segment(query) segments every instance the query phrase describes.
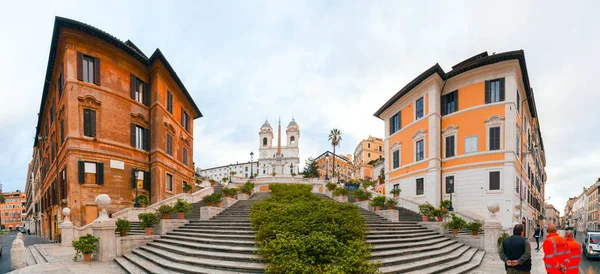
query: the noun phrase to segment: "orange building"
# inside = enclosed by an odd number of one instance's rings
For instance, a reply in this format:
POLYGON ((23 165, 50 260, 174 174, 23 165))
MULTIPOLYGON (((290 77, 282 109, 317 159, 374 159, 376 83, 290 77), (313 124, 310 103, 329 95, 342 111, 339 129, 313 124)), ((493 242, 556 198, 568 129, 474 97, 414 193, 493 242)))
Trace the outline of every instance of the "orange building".
POLYGON ((326 151, 314 159, 318 166, 319 170, 320 178, 325 178, 327 177, 331 180, 338 173, 338 169, 341 175, 339 180, 344 180, 346 181, 353 177, 352 176, 353 170, 352 157, 351 153, 345 156, 334 154, 330 151, 326 151), (335 157, 335 167, 334 169, 333 162, 333 157, 335 157))
POLYGON ((488 215, 486 205, 490 202, 498 202, 501 207, 500 218, 504 227, 509 227, 516 221, 520 221, 530 228, 537 222, 543 206, 544 188, 546 179, 544 150, 533 92, 530 84, 523 50, 489 55, 485 51, 456 65, 447 74, 437 63, 410 82, 381 107, 374 115, 385 121, 385 165, 386 191, 396 188, 402 189, 401 197, 420 203, 428 202, 437 206, 443 200, 449 199, 452 192, 454 210, 477 219, 485 219, 488 215))
POLYGON ((18 227, 23 226, 26 216, 25 206, 26 198, 25 193, 18 192, 11 192, 3 193, 5 199, 5 203, 0 205, 0 211, 2 230, 13 230, 18 227))
POLYGON ((153 203, 182 192, 183 184, 194 182, 193 147, 193 120, 202 116, 191 96, 165 57, 158 48, 149 58, 130 41, 122 42, 106 32, 80 22, 64 18, 56 17, 39 113, 34 148, 40 150, 40 186, 33 201, 40 204, 41 218, 41 235, 51 239, 58 239, 58 224, 62 207, 71 208, 71 219, 75 226, 82 226, 94 220, 99 212, 93 200, 98 194, 107 193, 113 201, 108 211, 113 212, 132 206, 136 187, 141 186, 140 193, 148 195, 153 203))
POLYGON ((367 180, 368 179, 377 179, 378 174, 374 174, 374 165, 376 161, 383 159, 384 153, 383 146, 384 148, 384 143, 382 139, 370 136, 368 138, 363 140, 359 143, 355 149, 354 153, 354 157, 353 166, 354 164, 353 177, 355 178, 367 180))

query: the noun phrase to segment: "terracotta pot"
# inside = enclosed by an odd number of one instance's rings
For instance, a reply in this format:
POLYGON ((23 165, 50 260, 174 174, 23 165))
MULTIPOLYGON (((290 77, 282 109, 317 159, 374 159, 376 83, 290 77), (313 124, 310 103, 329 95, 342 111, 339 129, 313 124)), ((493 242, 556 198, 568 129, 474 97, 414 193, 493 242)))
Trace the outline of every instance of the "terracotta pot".
POLYGON ((182 212, 177 212, 177 216, 178 220, 183 220, 184 218, 184 213, 182 212))
POLYGON ((335 197, 339 197, 341 195, 339 194, 335 194, 335 197))
POLYGON ((163 214, 162 217, 162 219, 170 219, 170 215, 168 214, 163 214))
POLYGON ((147 206, 145 204, 141 204, 141 208, 145 208, 147 206))
POLYGON ((422 216, 422 221, 424 222, 428 222, 429 218, 428 220, 428 216, 422 216))
POLYGON ((457 235, 458 231, 458 229, 452 229, 452 233, 453 235, 457 235))
POLYGON ((222 202, 217 202, 216 205, 216 207, 221 208, 222 206, 222 202))
POLYGON ((398 194, 394 194, 394 197, 398 197, 400 195, 398 194))
POLYGON ((126 235, 126 231, 120 231, 120 235, 121 237, 125 237, 126 235))
POLYGON ((360 201, 359 198, 355 198, 355 202, 359 202, 360 201))
POLYGON ((472 234, 473 236, 477 236, 478 235, 478 231, 476 230, 472 230, 472 234))
POLYGON ((213 203, 212 202, 208 202, 207 204, 208 206, 212 206, 213 203))
POLYGON ((387 208, 388 210, 392 210, 394 208, 392 206, 388 206, 387 208))
POLYGON ((145 235, 149 235, 148 236, 152 235, 153 229, 151 228, 145 228, 145 235))
POLYGON ((375 206, 375 211, 380 211, 381 209, 381 207, 379 206, 375 206))
POLYGON ((437 217, 437 221, 440 222, 444 221, 443 220, 443 217, 437 217))
POLYGON ((83 254, 84 261, 87 262, 91 262, 92 253, 88 253, 90 254, 83 254))

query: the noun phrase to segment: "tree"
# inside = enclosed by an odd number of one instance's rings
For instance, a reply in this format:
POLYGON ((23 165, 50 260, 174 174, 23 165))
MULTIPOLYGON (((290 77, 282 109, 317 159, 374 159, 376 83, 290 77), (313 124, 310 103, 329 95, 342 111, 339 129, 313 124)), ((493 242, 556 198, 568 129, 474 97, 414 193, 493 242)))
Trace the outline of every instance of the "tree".
POLYGON ((305 164, 303 173, 303 177, 306 178, 312 178, 319 177, 318 165, 314 159, 309 157, 306 161, 305 164))
POLYGON ((335 150, 336 152, 336 146, 338 146, 342 140, 341 131, 337 129, 333 128, 330 132, 328 139, 333 147, 333 170, 335 170, 335 159, 336 155, 335 150))

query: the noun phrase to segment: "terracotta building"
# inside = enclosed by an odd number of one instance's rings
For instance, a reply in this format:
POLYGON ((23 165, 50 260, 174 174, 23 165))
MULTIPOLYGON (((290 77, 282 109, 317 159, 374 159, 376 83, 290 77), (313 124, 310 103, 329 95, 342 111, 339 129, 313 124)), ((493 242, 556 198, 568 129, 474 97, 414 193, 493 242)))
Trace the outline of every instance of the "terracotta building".
POLYGON ((349 154, 345 156, 326 151, 314 159, 318 166, 318 170, 321 178, 325 178, 327 177, 331 180, 338 173, 338 168, 339 166, 340 180, 348 181, 352 177, 353 166, 352 161, 352 156, 353 155, 349 154), (336 167, 334 169, 333 162, 333 157, 335 157, 335 163, 336 167))
POLYGON ((19 192, 5 192, 3 194, 5 199, 5 203, 0 205, 0 211, 2 230, 13 230, 20 226, 23 226, 23 222, 25 221, 26 215, 25 207, 26 197, 25 193, 19 192))
POLYGON ((39 113, 34 148, 40 150, 41 185, 34 201, 40 204, 42 235, 55 240, 59 233, 60 210, 67 205, 71 210, 71 219, 76 227, 88 224, 97 217, 98 210, 93 201, 98 194, 105 193, 111 196, 113 203, 109 209, 110 213, 132 206, 136 187, 140 187, 140 193, 148 195, 153 203, 182 192, 182 185, 193 182, 193 120, 203 116, 188 91, 171 66, 158 48, 149 58, 131 41, 122 42, 104 31, 77 21, 56 17, 39 113))
POLYGON ((378 174, 374 174, 374 165, 378 161, 382 159, 384 155, 384 143, 382 139, 371 136, 367 137, 369 138, 363 140, 359 143, 355 149, 354 153, 354 157, 353 166, 354 164, 353 176, 354 178, 365 179, 377 179, 378 174))

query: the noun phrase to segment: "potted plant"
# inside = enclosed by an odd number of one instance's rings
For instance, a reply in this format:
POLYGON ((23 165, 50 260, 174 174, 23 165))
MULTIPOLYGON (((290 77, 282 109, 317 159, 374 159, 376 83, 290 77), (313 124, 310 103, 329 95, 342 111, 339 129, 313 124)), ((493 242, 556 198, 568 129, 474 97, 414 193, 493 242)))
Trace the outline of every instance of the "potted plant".
POLYGON ((89 234, 79 237, 79 240, 72 241, 72 245, 75 249, 76 253, 72 261, 77 261, 78 257, 79 257, 83 254, 84 262, 90 262, 92 254, 96 249, 96 244, 99 240, 99 238, 95 237, 91 234, 87 233, 89 234))
POLYGON ((438 223, 443 221, 443 218, 448 217, 449 214, 448 213, 447 209, 442 208, 438 209, 433 208, 435 209, 432 211, 432 215, 437 218, 438 223))
MULTIPOLYGON (((148 196, 145 195, 145 194, 142 194, 138 195, 138 203, 142 206, 140 207, 145 208, 150 202, 148 196)), ((131 201, 135 203, 135 198, 131 201)))
POLYGON ((206 203, 208 207, 209 206, 213 206, 214 200, 214 195, 215 193, 211 194, 210 194, 203 197, 201 201, 206 203))
POLYGON ((374 186, 375 182, 370 180, 367 180, 362 183, 362 187, 366 190, 369 187, 374 186))
POLYGON ((393 210, 391 209, 394 209, 392 208, 397 206, 397 201, 393 199, 387 199, 385 203, 385 206, 387 206, 388 210, 393 210))
POLYGON ((216 184, 217 183, 216 180, 215 180, 211 178, 210 180, 209 178, 209 181, 210 185, 214 187, 216 184))
POLYGON ((505 232, 504 233, 503 232, 499 238, 498 238, 497 242, 497 246, 500 247, 504 240, 509 237, 509 234, 505 232))
POLYGON ((158 214, 157 213, 153 213, 149 212, 151 213, 142 213, 138 214, 138 219, 139 217, 140 221, 139 227, 145 229, 145 234, 148 235, 152 235, 152 231, 154 226, 155 226, 160 222, 160 218, 158 214))
POLYGON ((223 199, 223 198, 221 193, 214 193, 203 197, 202 201, 207 203, 208 206, 213 206, 213 204, 217 207, 221 207, 221 203, 223 199))
POLYGON ((247 194, 247 195, 251 195, 254 190, 255 184, 249 181, 247 181, 241 188, 241 192, 247 194))
MULTIPOLYGON (((448 222, 444 224, 444 228, 448 228, 452 229, 452 233, 453 235, 457 235, 458 231, 466 226, 466 221, 460 217, 455 215, 453 212, 451 215, 451 220, 448 222)), ((440 211, 443 211, 443 209, 440 209, 440 211)))
POLYGON ((274 178, 277 174, 276 172, 272 172, 271 174, 274 178))
POLYGON ((193 188, 192 185, 186 184, 184 184, 183 187, 183 192, 186 193, 190 192, 193 188))
POLYGON ((442 201, 440 205, 440 209, 445 209, 443 210, 448 211, 448 209, 451 205, 451 202, 449 200, 445 200, 443 201, 442 201))
POLYGON ((423 222, 427 222, 429 218, 429 216, 434 216, 435 207, 427 202, 426 203, 419 205, 419 210, 422 216, 423 222))
POLYGON ((380 211, 382 206, 384 206, 386 201, 386 197, 384 196, 378 196, 374 198, 373 199, 369 204, 375 207, 375 211, 380 211))
POLYGON ((170 214, 173 213, 173 207, 169 205, 163 204, 157 209, 157 213, 162 216, 162 219, 169 219, 170 214))
POLYGON ((225 177, 221 179, 223 182, 223 183, 227 183, 229 179, 226 177, 225 177))
POLYGON ((115 224, 117 225, 116 231, 119 232, 121 237, 127 236, 126 235, 126 233, 130 231, 130 223, 128 220, 124 219, 118 219, 115 224))
POLYGON ((337 187, 337 188, 333 190, 333 194, 336 196, 347 196, 345 195, 349 192, 348 191, 346 188, 342 187, 337 187))
POLYGON ((327 190, 331 192, 332 191, 336 189, 337 188, 337 184, 330 182, 329 182, 325 185, 327 189, 327 190))
POLYGON ((472 232, 472 235, 477 236, 479 231, 483 225, 481 222, 477 221, 472 221, 474 222, 469 222, 466 226, 466 228, 472 232))
POLYGON ((356 200, 356 202, 367 200, 371 197, 371 193, 368 192, 362 189, 358 189, 358 190, 353 191, 353 194, 356 200))
POLYGON ((259 174, 258 173, 254 173, 254 178, 258 177, 259 174))
POLYGON ((297 176, 298 175, 294 172, 292 172, 291 175, 293 177, 297 176))
POLYGON ((184 215, 188 215, 191 214, 192 208, 192 204, 182 199, 177 199, 173 206, 173 211, 177 212, 177 216, 178 220, 182 220, 184 219, 184 215))
POLYGON ((389 193, 394 195, 394 197, 398 197, 401 192, 401 189, 397 188, 399 189, 393 189, 390 191, 391 192, 389 193))

